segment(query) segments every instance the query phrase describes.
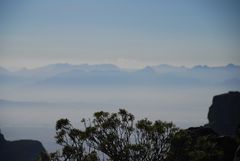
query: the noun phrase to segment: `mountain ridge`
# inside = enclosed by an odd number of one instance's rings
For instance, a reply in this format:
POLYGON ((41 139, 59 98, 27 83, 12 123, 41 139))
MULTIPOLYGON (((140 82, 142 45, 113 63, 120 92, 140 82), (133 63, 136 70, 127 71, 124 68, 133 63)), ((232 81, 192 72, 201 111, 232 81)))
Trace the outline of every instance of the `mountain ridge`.
POLYGON ((84 86, 88 85, 97 86, 125 86, 132 85, 130 86, 140 85, 163 86, 167 85, 178 86, 186 85, 203 86, 240 86, 240 65, 229 64, 225 66, 219 66, 211 67, 204 65, 197 65, 191 68, 182 66, 178 67, 165 64, 154 66, 150 66, 132 71, 125 70, 113 64, 98 64, 94 65, 84 64, 74 65, 66 63, 59 63, 57 64, 51 64, 38 68, 21 70, 13 72, 1 67, 0 74, 0 83, 4 85, 15 86, 77 86, 84 86))
MULTIPOLYGON (((55 63, 53 64, 43 65, 43 66, 32 68, 23 67, 14 71, 12 71, 5 67, 0 65, 0 73, 1 71, 14 72, 12 73, 16 72, 30 70, 37 70, 49 68, 59 67, 63 68, 70 67, 97 67, 106 66, 121 69, 129 69, 127 68, 123 68, 118 66, 114 64, 107 64, 109 63, 103 64, 89 64, 85 63, 81 64, 60 63, 55 63)), ((136 70, 134 71, 143 69, 147 67, 157 68, 155 67, 166 68, 182 68, 186 69, 199 68, 210 68, 214 69, 221 68, 240 68, 240 64, 238 65, 239 64, 228 63, 230 64, 215 66, 204 65, 198 64, 199 65, 194 65, 191 67, 187 67, 183 65, 182 66, 178 66, 166 64, 151 65, 147 65, 141 68, 134 69, 136 70)), ((131 70, 133 70, 132 68, 131 70)))

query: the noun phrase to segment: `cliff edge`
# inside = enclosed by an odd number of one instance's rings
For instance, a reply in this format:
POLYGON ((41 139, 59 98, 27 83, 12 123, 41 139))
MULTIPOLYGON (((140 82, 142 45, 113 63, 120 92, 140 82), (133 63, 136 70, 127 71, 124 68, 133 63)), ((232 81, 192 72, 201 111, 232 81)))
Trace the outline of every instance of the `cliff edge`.
POLYGON ((236 132, 240 125, 240 92, 229 92, 229 93, 218 95, 213 97, 212 105, 210 106, 208 114, 209 125, 214 131, 220 135, 236 136, 236 132))
POLYGON ((38 141, 31 140, 27 140, 9 141, 5 140, 4 135, 0 133, 0 160, 7 161, 36 161, 37 158, 41 152, 45 152, 45 150, 42 144, 38 141))

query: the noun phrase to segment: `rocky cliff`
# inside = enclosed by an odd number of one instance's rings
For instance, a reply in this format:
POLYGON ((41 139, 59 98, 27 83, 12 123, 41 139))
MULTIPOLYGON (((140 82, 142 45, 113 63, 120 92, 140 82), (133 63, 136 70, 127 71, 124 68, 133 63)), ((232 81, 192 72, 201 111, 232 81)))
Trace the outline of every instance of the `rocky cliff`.
POLYGON ((232 136, 236 135, 236 131, 239 127, 240 123, 240 92, 229 92, 229 93, 218 95, 213 97, 212 105, 210 106, 208 114, 209 126, 216 132, 221 135, 227 135, 232 136))
POLYGON ((4 136, 0 133, 0 160, 5 161, 36 161, 37 158, 41 152, 45 152, 45 150, 42 144, 38 141, 31 140, 27 140, 9 141, 5 140, 4 136))

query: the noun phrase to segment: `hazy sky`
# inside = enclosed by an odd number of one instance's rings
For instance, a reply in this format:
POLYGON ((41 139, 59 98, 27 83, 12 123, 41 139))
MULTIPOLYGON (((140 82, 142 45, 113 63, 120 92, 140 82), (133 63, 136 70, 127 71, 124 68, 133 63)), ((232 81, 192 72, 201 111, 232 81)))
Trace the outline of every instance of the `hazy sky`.
POLYGON ((75 64, 82 63, 111 63, 119 65, 123 67, 141 67, 145 65, 160 64, 184 65, 191 66, 196 64, 217 65, 224 65, 230 63, 240 64, 240 0, 203 0, 199 1, 195 0, 99 0, 17 0, 0 0, 0 65, 7 67, 33 67, 51 63, 66 62, 75 64))

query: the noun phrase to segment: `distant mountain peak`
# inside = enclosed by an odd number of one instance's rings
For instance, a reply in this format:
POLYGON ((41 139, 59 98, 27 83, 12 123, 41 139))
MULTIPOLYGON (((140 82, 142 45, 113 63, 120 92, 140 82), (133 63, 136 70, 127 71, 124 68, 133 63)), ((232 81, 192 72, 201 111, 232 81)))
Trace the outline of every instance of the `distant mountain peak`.
POLYGON ((5 68, 0 66, 0 73, 8 73, 9 71, 5 68))
POLYGON ((155 73, 155 71, 151 66, 147 66, 141 70, 139 71, 143 72, 147 72, 146 73, 148 72, 151 73, 155 73))
POLYGON ((240 67, 239 65, 236 65, 231 63, 227 65, 226 64, 226 68, 235 68, 240 67))
POLYGON ((194 69, 206 69, 210 68, 206 65, 197 65, 192 68, 194 69))
POLYGON ((152 67, 148 66, 147 65, 144 69, 143 67, 143 71, 150 72, 154 72, 154 69, 152 67))

